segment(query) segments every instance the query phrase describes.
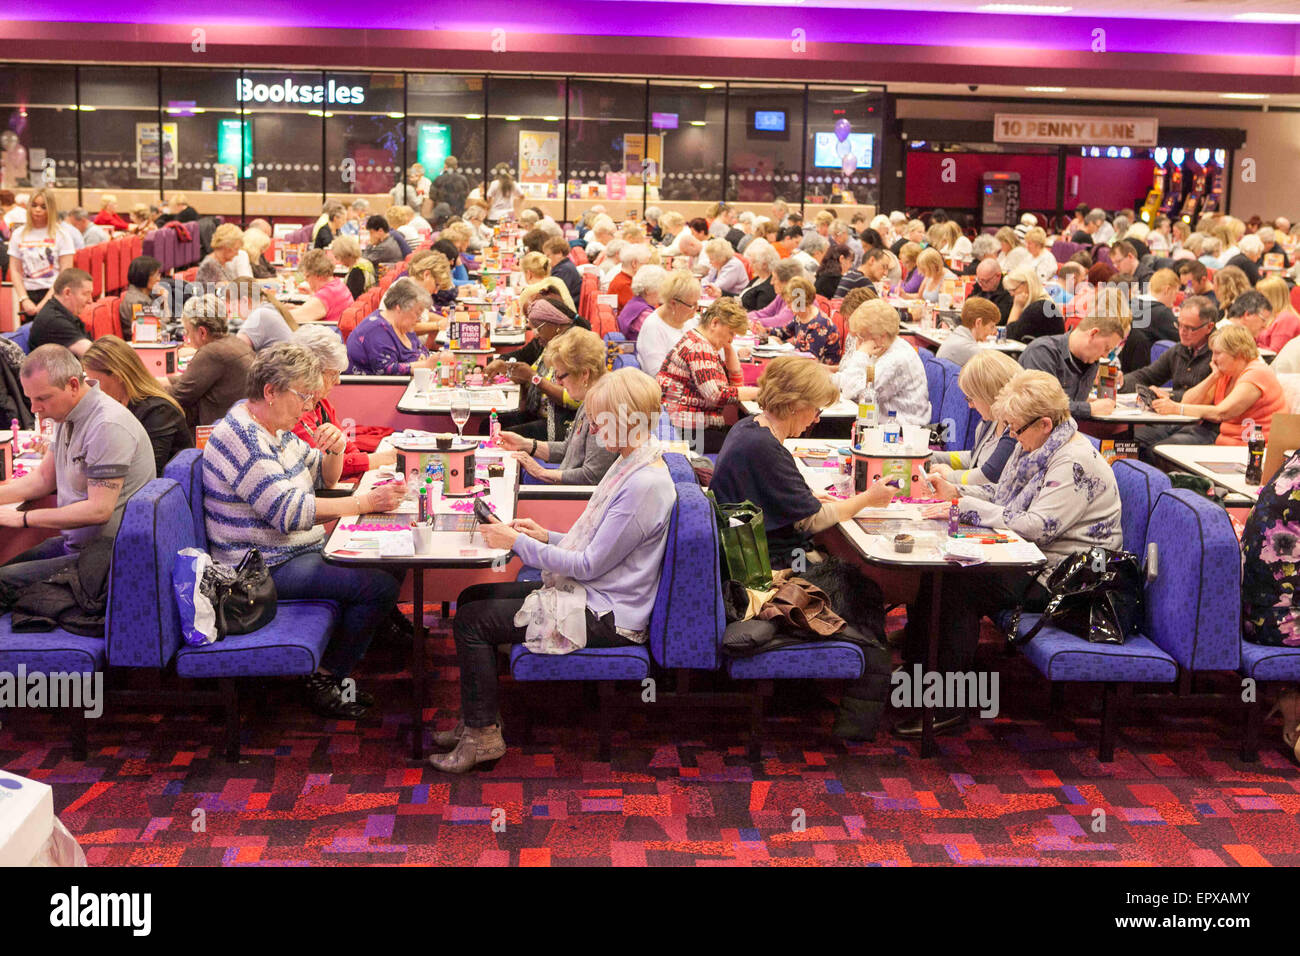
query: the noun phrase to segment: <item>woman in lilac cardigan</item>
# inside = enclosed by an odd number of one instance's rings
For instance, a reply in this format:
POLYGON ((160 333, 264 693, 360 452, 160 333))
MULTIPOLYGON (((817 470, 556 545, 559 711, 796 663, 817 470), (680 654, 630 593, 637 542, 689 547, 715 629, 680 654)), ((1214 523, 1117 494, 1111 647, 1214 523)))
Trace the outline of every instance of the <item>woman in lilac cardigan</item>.
POLYGON ((358 324, 347 340, 350 374, 395 375, 410 375, 413 368, 430 368, 436 361, 421 344, 414 330, 432 304, 431 295, 416 281, 408 276, 394 282, 383 297, 380 308, 358 324))
POLYGON ((766 307, 748 313, 752 326, 755 322, 767 329, 783 328, 795 320, 794 312, 787 303, 783 294, 785 284, 795 277, 807 275, 802 264, 798 260, 786 259, 778 263, 772 273, 772 284, 776 295, 766 307))

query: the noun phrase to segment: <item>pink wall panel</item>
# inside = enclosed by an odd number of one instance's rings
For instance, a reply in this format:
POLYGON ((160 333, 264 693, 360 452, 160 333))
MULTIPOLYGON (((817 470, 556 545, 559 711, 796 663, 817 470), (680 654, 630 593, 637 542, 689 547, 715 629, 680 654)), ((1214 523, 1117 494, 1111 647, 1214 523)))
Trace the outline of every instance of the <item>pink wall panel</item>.
POLYGON ((1057 156, 1052 154, 935 153, 912 150, 907 152, 905 205, 926 208, 977 208, 981 205, 980 189, 984 172, 1018 172, 1021 176, 1021 207, 1027 209, 1055 209, 1057 156), (952 172, 945 177, 945 163, 949 160, 955 161, 955 166, 946 167, 952 172))
POLYGON ((1065 208, 1070 211, 1079 201, 1111 210, 1129 207, 1144 198, 1152 183, 1153 163, 1148 159, 1114 159, 1073 156, 1067 156, 1065 208))

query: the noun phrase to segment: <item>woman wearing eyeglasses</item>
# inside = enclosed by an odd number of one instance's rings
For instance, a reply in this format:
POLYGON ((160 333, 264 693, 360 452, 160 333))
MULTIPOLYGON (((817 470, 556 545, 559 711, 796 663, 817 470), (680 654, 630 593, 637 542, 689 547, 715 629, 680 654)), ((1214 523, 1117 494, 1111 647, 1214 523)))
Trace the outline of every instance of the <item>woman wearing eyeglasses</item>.
POLYGON ((541 441, 504 430, 500 435, 500 444, 511 452, 525 472, 537 482, 573 485, 593 485, 598 483, 615 459, 615 454, 600 446, 592 434, 583 402, 589 390, 606 373, 606 348, 600 337, 587 329, 575 328, 554 339, 546 347, 543 360, 552 370, 554 383, 564 389, 570 398, 579 404, 567 436, 555 441, 541 441), (560 467, 553 469, 543 468, 542 462, 558 462, 560 467))
MULTIPOLYGON (((549 442, 561 440, 579 405, 557 379, 546 357, 546 348, 553 341, 575 328, 590 328, 575 315, 554 292, 544 290, 524 306, 528 324, 535 332, 533 339, 520 348, 504 354, 486 367, 485 374, 489 379, 504 373, 521 386, 522 400, 519 410, 499 412, 498 419, 502 429, 511 431, 523 438, 549 442)), ((489 424, 486 420, 483 425, 485 435, 489 424)))
MULTIPOLYGON (((1117 550, 1122 546, 1120 496, 1111 467, 1080 431, 1070 414, 1069 400, 1057 379, 1046 372, 1025 369, 1012 378, 999 393, 991 409, 994 418, 1005 423, 1017 443, 996 484, 957 486, 932 472, 934 495, 946 503, 922 507, 924 518, 947 518, 950 499, 957 498, 962 524, 1009 529, 1038 546, 1048 562, 1040 572, 1014 571, 981 575, 977 586, 944 588, 939 606, 939 670, 950 673, 972 671, 979 638, 981 617, 1021 605, 1026 611, 1042 611, 1050 595, 1042 583, 1063 559, 1094 546, 1117 550)), ((925 661, 928 607, 910 607, 903 658, 909 665, 925 661)), ((935 731, 954 730, 967 720, 966 711, 948 710, 937 715, 935 731)), ((894 727, 899 736, 918 736, 921 730, 919 717, 894 727)))
POLYGON ((427 310, 432 307, 432 298, 416 280, 408 276, 395 281, 384 295, 379 309, 358 324, 347 340, 350 374, 393 375, 410 375, 413 368, 433 368, 438 361, 422 345, 415 331, 427 310))
POLYGON ((686 332, 698 325, 696 313, 701 293, 699 281, 688 270, 675 270, 667 275, 660 289, 660 306, 644 318, 636 340, 636 357, 641 370, 652 376, 656 375, 668 354, 686 332))

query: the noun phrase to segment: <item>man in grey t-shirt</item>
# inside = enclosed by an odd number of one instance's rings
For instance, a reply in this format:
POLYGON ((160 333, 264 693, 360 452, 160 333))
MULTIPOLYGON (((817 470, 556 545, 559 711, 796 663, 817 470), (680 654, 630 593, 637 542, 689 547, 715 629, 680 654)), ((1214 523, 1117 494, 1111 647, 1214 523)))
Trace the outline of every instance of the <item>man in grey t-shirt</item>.
POLYGON ((141 424, 129 410, 84 381, 81 363, 68 348, 52 344, 35 349, 23 363, 19 379, 35 413, 60 423, 52 445, 35 471, 0 486, 0 504, 32 501, 56 493, 58 507, 21 511, 0 507, 0 527, 28 527, 60 530, 61 536, 48 539, 0 568, 0 581, 18 589, 41 580, 76 560, 80 551, 99 537, 115 537, 127 499, 156 475, 151 440, 141 424))

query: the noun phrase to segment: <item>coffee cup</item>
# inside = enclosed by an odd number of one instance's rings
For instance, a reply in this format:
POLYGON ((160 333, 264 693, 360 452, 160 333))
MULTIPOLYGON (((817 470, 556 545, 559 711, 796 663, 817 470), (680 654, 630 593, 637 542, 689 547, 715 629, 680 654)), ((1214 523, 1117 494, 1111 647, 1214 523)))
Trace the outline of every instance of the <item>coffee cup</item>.
POLYGON ((433 370, 428 368, 416 368, 412 370, 412 376, 416 391, 427 391, 431 387, 433 374, 433 370))
POLYGON ((413 525, 411 529, 415 553, 421 555, 428 555, 433 552, 434 544, 434 528, 429 525, 413 525))

